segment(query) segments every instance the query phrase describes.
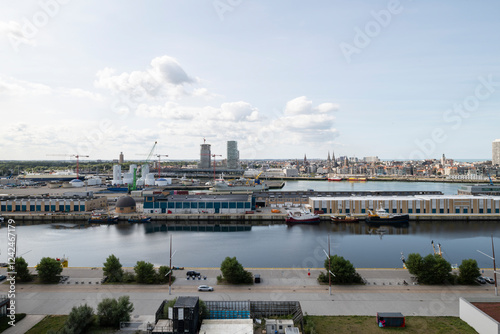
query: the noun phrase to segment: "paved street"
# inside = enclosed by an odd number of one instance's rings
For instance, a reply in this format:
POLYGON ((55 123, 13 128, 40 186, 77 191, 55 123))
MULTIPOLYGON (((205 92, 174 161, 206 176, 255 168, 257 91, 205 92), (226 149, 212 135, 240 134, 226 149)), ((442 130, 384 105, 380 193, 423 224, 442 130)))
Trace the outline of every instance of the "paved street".
MULTIPOLYGON (((248 286, 216 285, 216 277, 221 271, 211 268, 193 268, 208 278, 199 280, 187 280, 185 274, 189 268, 175 272, 176 280, 172 287, 172 296, 168 294, 168 285, 102 285, 98 283, 102 277, 102 270, 98 268, 66 268, 62 274, 70 276, 68 283, 54 285, 16 284, 16 299, 17 311, 29 314, 68 314, 73 306, 86 303, 95 308, 102 299, 107 297, 116 298, 123 295, 129 295, 135 307, 134 316, 154 314, 163 299, 175 298, 177 296, 198 296, 206 300, 293 300, 300 301, 304 312, 313 315, 372 315, 380 311, 398 311, 408 315, 439 316, 458 316, 458 297, 463 296, 470 297, 475 296, 494 297, 494 285, 462 286, 429 286, 413 285, 413 281, 406 270, 384 269, 362 269, 358 270, 367 283, 363 286, 332 286, 332 296, 328 292, 328 285, 319 285, 315 279, 321 270, 315 269, 288 269, 248 268, 251 272, 261 274, 262 283, 248 286), (215 292, 197 292, 197 286, 201 284, 206 284, 214 287, 215 292), (404 280, 410 285, 402 285, 404 280)), ((8 285, 0 284, 0 293, 5 294, 8 290, 8 285)))

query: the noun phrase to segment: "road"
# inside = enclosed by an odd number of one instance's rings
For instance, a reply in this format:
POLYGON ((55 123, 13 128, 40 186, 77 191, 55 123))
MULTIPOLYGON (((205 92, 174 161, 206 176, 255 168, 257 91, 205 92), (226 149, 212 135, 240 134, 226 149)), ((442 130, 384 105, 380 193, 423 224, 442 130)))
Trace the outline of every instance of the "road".
MULTIPOLYGON (((463 286, 428 286, 414 285, 408 271, 400 269, 359 269, 358 271, 367 282, 364 286, 332 286, 332 295, 329 294, 329 285, 319 285, 316 280, 321 270, 317 269, 259 268, 248 268, 251 272, 261 274, 262 283, 249 286, 217 285, 216 278, 220 271, 212 268, 191 268, 207 276, 206 280, 186 280, 185 271, 175 271, 176 280, 172 287, 170 296, 168 285, 135 285, 109 284, 101 285, 102 268, 66 268, 62 273, 70 277, 65 284, 48 285, 36 284, 15 284, 17 312, 31 314, 68 314, 72 307, 85 303, 95 308, 102 299, 128 295, 135 306, 132 318, 154 315, 163 300, 183 296, 198 296, 205 300, 235 300, 300 301, 303 312, 312 315, 373 315, 381 311, 397 311, 409 316, 413 315, 426 316, 459 316, 458 301, 459 297, 488 297, 495 298, 493 285, 463 286), (215 292, 197 292, 197 285, 206 284, 214 287, 215 292), (404 286, 403 281, 410 283, 404 286)), ((0 283, 0 294, 6 294, 9 290, 9 285, 0 283)), ((492 274, 486 271, 485 275, 492 274)))

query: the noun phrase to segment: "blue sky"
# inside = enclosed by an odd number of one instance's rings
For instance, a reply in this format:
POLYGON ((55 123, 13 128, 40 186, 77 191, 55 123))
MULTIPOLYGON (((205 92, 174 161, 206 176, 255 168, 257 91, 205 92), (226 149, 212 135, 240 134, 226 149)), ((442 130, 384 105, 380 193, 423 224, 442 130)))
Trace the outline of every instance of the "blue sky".
POLYGON ((170 159, 197 159, 203 138, 212 145, 212 152, 226 157, 226 141, 237 139, 242 159, 267 158, 326 158, 329 151, 338 156, 378 156, 383 159, 438 158, 444 153, 449 158, 491 158, 491 142, 500 137, 500 66, 499 3, 494 1, 471 2, 466 1, 272 1, 224 0, 192 1, 99 1, 39 0, 41 1, 0 2, 0 107, 2 113, 0 159, 60 159, 50 154, 72 154, 89 155, 91 159, 114 159, 123 151, 126 159, 141 159, 158 140, 157 153, 168 154, 170 159))

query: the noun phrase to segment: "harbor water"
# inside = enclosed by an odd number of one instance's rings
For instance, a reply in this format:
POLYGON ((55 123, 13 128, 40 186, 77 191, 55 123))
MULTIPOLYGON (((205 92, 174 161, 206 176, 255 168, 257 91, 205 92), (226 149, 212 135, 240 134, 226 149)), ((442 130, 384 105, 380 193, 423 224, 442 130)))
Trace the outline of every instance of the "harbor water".
MULTIPOLYGON (((459 264, 464 259, 476 259, 482 268, 492 268, 492 261, 477 250, 491 255, 491 234, 500 248, 497 230, 500 221, 462 222, 412 222, 406 227, 391 227, 371 228, 363 222, 351 224, 342 223, 336 224, 325 223, 315 226, 296 225, 292 226, 283 225, 256 226, 219 231, 201 231, 197 228, 173 231, 164 226, 152 224, 130 224, 76 228, 56 228, 50 225, 16 226, 18 251, 32 267, 43 257, 68 257, 70 267, 91 267, 102 266, 108 255, 113 254, 119 258, 123 266, 133 267, 137 261, 143 260, 158 265, 169 265, 169 239, 172 234, 174 254, 171 265, 182 267, 219 267, 225 256, 236 257, 245 267, 286 268, 314 268, 323 267, 328 234, 331 241, 331 254, 337 254, 349 260, 358 268, 402 268, 401 254, 418 253, 425 255, 432 253, 431 240, 436 245, 441 244, 444 258, 452 264, 459 264)), ((346 182, 297 181, 287 183, 285 190, 431 190, 437 190, 447 194, 456 194, 459 185, 454 184, 383 182, 350 183, 346 182)), ((7 262, 7 228, 0 228, 0 262, 7 262)))

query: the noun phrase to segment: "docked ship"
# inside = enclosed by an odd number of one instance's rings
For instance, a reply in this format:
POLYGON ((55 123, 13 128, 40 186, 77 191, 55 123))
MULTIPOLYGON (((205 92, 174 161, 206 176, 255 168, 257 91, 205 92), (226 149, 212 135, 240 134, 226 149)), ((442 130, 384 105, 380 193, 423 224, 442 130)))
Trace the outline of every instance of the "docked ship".
POLYGON ((329 181, 333 181, 337 182, 338 181, 342 181, 342 178, 337 176, 334 176, 330 177, 329 175, 328 180, 329 181))
POLYGON ((320 222, 320 218, 319 214, 314 214, 304 209, 298 209, 296 210, 287 210, 288 214, 286 221, 287 224, 319 224, 320 222))
POLYGON ((349 215, 331 215, 331 222, 338 222, 351 223, 355 223, 359 222, 359 218, 349 215))
POLYGON ((119 217, 117 216, 112 216, 106 213, 101 212, 97 211, 93 211, 90 218, 88 220, 89 223, 103 223, 114 224, 118 222, 119 217))
POLYGON ((261 191, 265 191, 269 189, 269 186, 264 183, 260 182, 260 180, 254 180, 240 179, 232 181, 227 181, 223 179, 218 179, 210 189, 211 191, 216 192, 246 192, 261 191))
POLYGON ((409 215, 407 214, 398 215, 394 214, 389 214, 384 208, 380 207, 373 213, 370 209, 368 215, 366 218, 365 222, 370 224, 405 224, 409 223, 409 215))
POLYGON ((30 173, 17 176, 19 180, 32 181, 40 181, 44 182, 59 181, 70 181, 76 179, 84 180, 84 176, 80 175, 77 178, 77 174, 70 171, 57 171, 59 172, 47 173, 30 173))

